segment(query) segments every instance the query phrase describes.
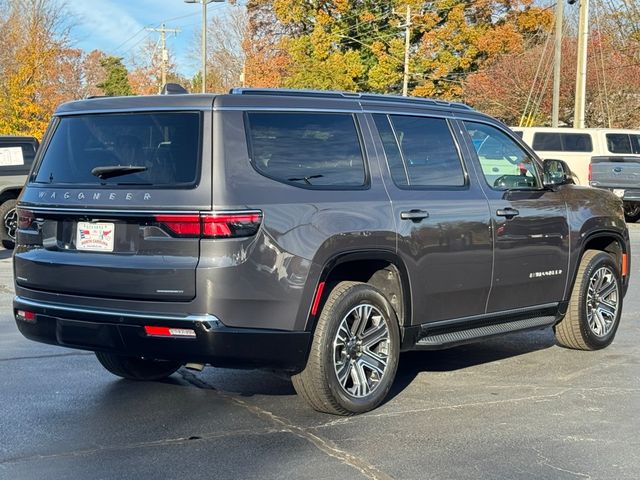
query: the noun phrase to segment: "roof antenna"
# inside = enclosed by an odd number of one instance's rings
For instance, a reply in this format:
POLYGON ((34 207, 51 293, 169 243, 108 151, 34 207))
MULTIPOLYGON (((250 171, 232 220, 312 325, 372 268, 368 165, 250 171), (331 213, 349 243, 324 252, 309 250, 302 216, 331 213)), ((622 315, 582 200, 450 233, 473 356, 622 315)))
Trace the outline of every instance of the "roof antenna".
POLYGON ((163 95, 180 94, 188 94, 188 91, 182 86, 176 83, 166 83, 163 87, 160 93, 163 95))

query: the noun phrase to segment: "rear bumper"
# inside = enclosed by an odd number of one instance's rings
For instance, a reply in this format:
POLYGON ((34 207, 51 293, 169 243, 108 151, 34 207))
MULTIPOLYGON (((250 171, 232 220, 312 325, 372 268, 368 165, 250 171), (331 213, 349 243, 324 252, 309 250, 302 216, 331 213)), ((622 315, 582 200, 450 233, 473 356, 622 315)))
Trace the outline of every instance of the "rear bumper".
POLYGON ((220 367, 241 368, 270 368, 291 371, 299 371, 305 367, 312 335, 308 332, 289 332, 276 330, 233 328, 224 326, 216 317, 209 315, 180 316, 145 314, 104 310, 94 310, 82 307, 38 302, 16 296, 13 303, 14 317, 19 330, 26 338, 39 342, 92 351, 100 351, 159 359, 209 364, 220 367), (144 326, 154 326, 194 330, 195 337, 160 337, 146 334, 144 326), (18 310, 32 312, 34 318, 27 320, 16 315, 18 310))
POLYGON ((607 190, 612 192, 615 190, 624 190, 624 195, 621 199, 628 202, 640 202, 640 189, 636 188, 613 187, 597 186, 592 187, 607 190))

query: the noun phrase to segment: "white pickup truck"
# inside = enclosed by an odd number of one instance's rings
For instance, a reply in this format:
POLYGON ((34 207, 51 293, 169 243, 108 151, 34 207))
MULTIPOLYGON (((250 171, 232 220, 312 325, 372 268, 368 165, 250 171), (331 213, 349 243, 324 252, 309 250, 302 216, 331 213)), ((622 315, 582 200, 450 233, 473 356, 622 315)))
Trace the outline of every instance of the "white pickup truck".
POLYGON ((618 196, 623 199, 625 218, 628 222, 635 222, 640 219, 640 156, 596 156, 591 158, 589 173, 589 183, 592 187, 608 189, 618 196))

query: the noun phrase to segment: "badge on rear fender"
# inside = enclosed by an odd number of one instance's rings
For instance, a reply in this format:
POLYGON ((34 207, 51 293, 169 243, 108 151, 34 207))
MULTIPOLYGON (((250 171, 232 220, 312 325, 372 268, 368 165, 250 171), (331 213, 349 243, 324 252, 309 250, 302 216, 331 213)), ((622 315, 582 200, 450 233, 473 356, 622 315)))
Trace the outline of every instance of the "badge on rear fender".
POLYGON ((78 222, 77 226, 76 247, 78 250, 93 251, 112 252, 114 248, 114 239, 115 225, 112 223, 100 222, 102 223, 82 222, 78 222))

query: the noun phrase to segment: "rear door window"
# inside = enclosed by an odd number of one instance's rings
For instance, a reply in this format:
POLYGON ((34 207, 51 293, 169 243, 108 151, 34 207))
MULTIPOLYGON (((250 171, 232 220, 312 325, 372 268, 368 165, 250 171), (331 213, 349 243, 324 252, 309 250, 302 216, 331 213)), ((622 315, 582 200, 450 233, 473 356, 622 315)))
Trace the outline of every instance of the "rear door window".
POLYGON ((382 139, 387 159, 393 180, 398 186, 421 187, 459 187, 464 186, 466 181, 461 159, 450 129, 446 119, 403 115, 392 115, 388 116, 377 114, 374 118, 382 139))
POLYGON ((351 188, 364 187, 366 183, 365 163, 358 131, 353 114, 331 113, 248 112, 245 116, 252 164, 258 172, 277 181, 308 188, 351 188))
POLYGON ((199 176, 201 133, 201 114, 196 112, 158 112, 153 113, 101 114, 65 116, 60 119, 36 173, 35 182, 47 184, 69 184, 115 186, 137 185, 156 186, 166 188, 194 186, 199 176))

